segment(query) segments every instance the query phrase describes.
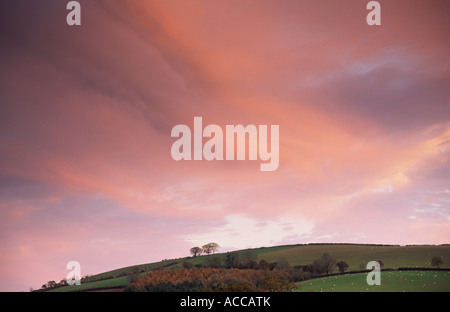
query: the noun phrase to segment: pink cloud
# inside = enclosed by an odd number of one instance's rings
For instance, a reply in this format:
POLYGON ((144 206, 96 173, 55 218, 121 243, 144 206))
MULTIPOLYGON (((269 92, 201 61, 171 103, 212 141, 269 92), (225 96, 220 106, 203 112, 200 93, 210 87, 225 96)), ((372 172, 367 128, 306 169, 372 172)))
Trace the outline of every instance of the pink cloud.
POLYGON ((258 231, 264 230, 263 244, 314 242, 423 243, 448 243, 448 141, 450 137, 447 82, 448 76, 447 17, 442 14, 439 2, 401 1, 383 3, 383 25, 375 29, 365 25, 366 8, 359 0, 340 3, 328 1, 300 2, 248 1, 94 2, 83 1, 83 26, 77 30, 62 27, 53 5, 32 14, 19 4, 0 10, 5 31, 2 44, 0 139, 0 210, 3 290, 24 290, 66 275, 65 264, 71 260, 79 260, 86 275, 124 266, 187 255, 195 237, 199 242, 209 235, 234 234, 226 243, 228 249, 257 244, 258 231), (280 166, 276 172, 259 172, 259 161, 174 161, 170 155, 172 126, 182 123, 192 127, 194 116, 202 116, 205 124, 280 125, 280 166))

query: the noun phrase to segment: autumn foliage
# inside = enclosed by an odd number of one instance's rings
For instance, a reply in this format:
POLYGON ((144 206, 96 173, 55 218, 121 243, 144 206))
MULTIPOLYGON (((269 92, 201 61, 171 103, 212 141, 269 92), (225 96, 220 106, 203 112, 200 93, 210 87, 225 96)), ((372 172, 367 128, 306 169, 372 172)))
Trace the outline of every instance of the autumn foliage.
POLYGON ((280 270, 268 270, 211 268, 194 268, 190 269, 182 268, 184 269, 153 271, 132 282, 127 288, 126 291, 147 291, 151 292, 174 291, 222 291, 229 292, 236 291, 240 292, 245 291, 290 291, 295 288, 295 284, 290 280, 287 272, 280 270))

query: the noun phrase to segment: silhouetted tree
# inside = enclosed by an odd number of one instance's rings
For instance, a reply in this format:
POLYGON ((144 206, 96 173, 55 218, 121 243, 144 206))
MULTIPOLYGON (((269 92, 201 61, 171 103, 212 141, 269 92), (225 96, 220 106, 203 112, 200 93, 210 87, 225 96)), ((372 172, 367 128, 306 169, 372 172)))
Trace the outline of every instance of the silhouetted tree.
POLYGON ((313 261, 313 262, 310 266, 309 270, 314 273, 317 274, 321 274, 326 273, 327 270, 326 270, 324 261, 321 259, 317 259, 313 261))
POLYGON ((340 261, 336 263, 336 264, 338 268, 341 273, 345 273, 344 272, 349 266, 347 262, 343 261, 340 261))
POLYGON ((208 255, 217 251, 218 251, 219 247, 220 247, 219 244, 212 242, 211 242, 207 244, 203 246, 202 245, 203 251, 203 252, 207 254, 208 255))
POLYGON ((200 255, 201 255, 202 251, 203 251, 202 248, 198 247, 194 247, 190 249, 190 253, 194 256, 192 257, 196 257, 200 255))
POLYGON ((337 260, 327 253, 324 253, 321 258, 324 263, 326 271, 327 274, 331 274, 335 267, 337 262, 337 260))
POLYGON ((321 257, 321 258, 314 260, 311 269, 314 273, 319 274, 326 273, 328 276, 333 271, 335 267, 337 262, 336 259, 327 253, 324 253, 321 257))

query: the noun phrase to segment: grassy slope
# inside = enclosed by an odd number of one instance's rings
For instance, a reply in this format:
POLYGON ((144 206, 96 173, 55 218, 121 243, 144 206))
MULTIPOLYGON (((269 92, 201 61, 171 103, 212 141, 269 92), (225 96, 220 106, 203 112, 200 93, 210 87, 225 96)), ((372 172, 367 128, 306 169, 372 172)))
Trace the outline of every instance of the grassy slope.
POLYGON ((316 259, 320 258, 321 255, 326 252, 335 257, 338 261, 343 260, 349 264, 348 270, 360 270, 360 263, 366 263, 370 261, 381 259, 384 264, 384 268, 413 267, 431 267, 430 259, 434 256, 442 256, 444 260, 444 267, 450 267, 450 245, 432 246, 382 246, 360 245, 337 245, 314 245, 298 246, 273 252, 259 256, 259 258, 272 262, 280 258, 285 258, 292 265, 302 265, 311 263, 316 259))
POLYGON ((313 291, 322 292, 387 292, 395 291, 404 292, 450 292, 450 272, 446 271, 381 271, 381 285, 369 286, 366 281, 367 274, 362 273, 342 275, 313 279, 296 284, 300 286, 297 291, 304 292, 309 292, 313 291))
POLYGON ((120 277, 109 279, 104 280, 88 283, 82 283, 81 285, 77 285, 65 287, 62 287, 51 290, 53 292, 79 291, 84 291, 92 289, 112 288, 119 287, 124 287, 128 285, 129 281, 127 277, 123 276, 124 277, 120 277))
MULTIPOLYGON (((360 270, 360 263, 366 263, 369 261, 381 259, 384 263, 384 268, 413 267, 431 267, 430 261, 433 256, 442 256, 444 261, 443 267, 450 268, 450 245, 430 246, 381 246, 346 244, 320 244, 316 245, 298 245, 280 246, 237 251, 241 253, 249 251, 257 255, 257 261, 263 259, 269 262, 274 262, 281 258, 286 259, 292 266, 309 264, 326 252, 333 256, 338 260, 345 260, 349 265, 349 270, 360 270)), ((174 268, 181 268, 184 261, 188 261, 195 265, 199 263, 206 264, 209 257, 219 257, 223 259, 226 253, 199 257, 195 258, 189 257, 127 267, 95 275, 94 278, 108 278, 110 279, 88 283, 84 283, 79 286, 64 287, 53 290, 55 291, 77 291, 96 288, 107 287, 126 286, 128 282, 128 278, 118 275, 131 273, 137 267, 142 271, 146 272, 159 268, 167 269, 174 268)))

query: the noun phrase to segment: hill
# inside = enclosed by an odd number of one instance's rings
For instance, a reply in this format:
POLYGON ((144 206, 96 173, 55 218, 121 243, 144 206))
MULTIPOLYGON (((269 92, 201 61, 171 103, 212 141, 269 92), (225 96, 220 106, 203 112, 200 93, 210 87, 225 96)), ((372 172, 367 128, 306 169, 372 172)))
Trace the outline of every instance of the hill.
POLYGON ((362 273, 338 275, 313 279, 297 283, 300 287, 295 291, 306 292, 388 292, 392 291, 397 292, 450 292, 450 271, 382 271, 381 276, 381 285, 368 286, 366 282, 366 274, 362 273))
MULTIPOLYGON (((305 266, 312 263, 316 259, 320 258, 322 254, 327 253, 339 261, 344 259, 349 265, 348 271, 355 271, 364 269, 367 262, 375 260, 382 260, 385 269, 410 268, 432 268, 431 261, 432 256, 441 256, 444 262, 440 268, 450 268, 450 245, 410 245, 406 246, 365 244, 300 244, 240 250, 232 253, 254 257, 257 261, 264 260, 271 263, 284 259, 292 266, 305 266)), ((195 266, 210 266, 213 260, 218 264, 223 264, 228 253, 220 253, 211 255, 165 260, 158 262, 136 265, 118 269, 94 275, 82 280, 82 285, 61 287, 51 290, 55 291, 79 291, 121 288, 127 286, 131 278, 143 275, 151 271, 183 268, 183 263, 189 263, 195 266)))

